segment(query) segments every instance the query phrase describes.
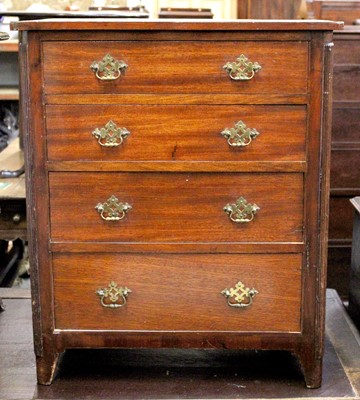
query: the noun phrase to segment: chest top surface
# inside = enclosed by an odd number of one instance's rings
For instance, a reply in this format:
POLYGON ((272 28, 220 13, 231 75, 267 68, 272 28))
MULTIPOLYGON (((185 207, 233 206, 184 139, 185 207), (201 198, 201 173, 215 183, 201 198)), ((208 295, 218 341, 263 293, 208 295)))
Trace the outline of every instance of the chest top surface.
POLYGON ((171 30, 180 31, 184 30, 191 31, 295 31, 328 30, 330 31, 342 29, 344 23, 335 21, 315 20, 304 21, 302 20, 234 20, 220 21, 188 20, 168 20, 164 21, 156 20, 137 21, 120 19, 103 19, 99 18, 69 19, 51 19, 27 21, 16 22, 12 24, 13 29, 22 30, 109 30, 117 31, 130 30, 151 30, 156 31, 163 30, 167 31, 171 30))

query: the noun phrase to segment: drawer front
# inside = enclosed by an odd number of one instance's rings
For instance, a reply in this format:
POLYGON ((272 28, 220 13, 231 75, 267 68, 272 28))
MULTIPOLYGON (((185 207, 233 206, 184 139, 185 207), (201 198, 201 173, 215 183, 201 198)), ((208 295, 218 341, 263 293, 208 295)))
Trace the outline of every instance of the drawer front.
POLYGON ((68 42, 44 42, 43 47, 45 94, 74 94, 97 93, 111 94, 134 93, 216 93, 263 94, 267 93, 286 94, 307 94, 308 54, 308 42, 239 42, 208 42, 204 41, 190 42, 153 41, 149 47, 149 42, 134 41, 110 41, 68 42), (231 79, 223 67, 228 63, 236 63, 238 57, 243 54, 252 62, 260 64, 261 68, 251 80, 237 81, 231 79), (116 80, 100 80, 89 67, 95 62, 99 64, 108 53, 117 61, 123 61, 128 67, 116 80))
POLYGON ((351 245, 351 242, 353 227, 354 209, 350 202, 350 198, 354 196, 348 196, 340 197, 342 196, 330 197, 329 229, 329 242, 334 245, 334 241, 347 241, 349 246, 351 245))
MULTIPOLYGON (((301 273, 302 257, 298 254, 264 255, 234 255, 230 254, 214 255, 160 255, 146 254, 138 255, 101 253, 96 255, 82 254, 53 254, 55 328, 60 329, 142 331, 225 331, 298 332, 301 328, 301 273), (255 289, 259 292, 252 298, 252 304, 247 307, 234 307, 227 304, 228 299, 220 293, 225 289, 233 289, 240 280, 246 288, 255 289), (112 304, 109 298, 96 293, 98 289, 109 288, 110 282, 116 282, 118 289, 125 286, 132 291, 125 297, 126 305, 116 308, 102 306, 101 301, 106 305, 112 304)), ((113 290, 113 294, 119 297, 113 304, 124 304, 123 298, 113 290)), ((248 303, 250 298, 244 297, 238 304, 248 303)), ((234 302, 234 298, 230 297, 230 303, 234 302)))
POLYGON ((356 107, 348 107, 344 106, 340 107, 337 106, 333 108, 332 131, 332 142, 360 142, 360 107, 354 106, 356 107))
POLYGON ((334 65, 345 64, 360 64, 360 47, 359 36, 358 34, 354 35, 348 35, 348 39, 337 39, 337 35, 335 33, 334 38, 334 65))
POLYGON ((333 99, 336 101, 360 101, 360 65, 341 65, 334 68, 333 89, 333 99))
POLYGON ((360 149, 352 150, 348 149, 346 150, 333 150, 331 156, 331 188, 335 188, 348 189, 353 188, 357 189, 360 188, 360 168, 353 167, 357 165, 360 158, 360 149))
POLYGON ((157 173, 70 173, 52 172, 50 176, 51 237, 53 241, 168 242, 301 242, 303 238, 303 174, 264 174, 157 173), (247 223, 237 223, 231 221, 228 214, 223 210, 226 205, 232 206, 240 197, 244 197, 251 205, 260 207, 252 221, 247 223), (120 202, 127 203, 132 207, 129 211, 118 212, 118 217, 125 217, 117 221, 104 220, 99 213, 102 207, 106 208, 113 194, 120 202), (94 209, 99 203, 103 204, 98 210, 94 209))
POLYGON ((306 110, 304 106, 137 106, 103 106, 99 105, 83 106, 47 106, 46 115, 48 159, 54 161, 74 161, 78 160, 113 161, 119 160, 140 161, 246 161, 252 160, 281 161, 305 161, 306 110), (237 125, 241 120, 246 127, 237 125), (126 128, 126 131, 116 130, 126 128))

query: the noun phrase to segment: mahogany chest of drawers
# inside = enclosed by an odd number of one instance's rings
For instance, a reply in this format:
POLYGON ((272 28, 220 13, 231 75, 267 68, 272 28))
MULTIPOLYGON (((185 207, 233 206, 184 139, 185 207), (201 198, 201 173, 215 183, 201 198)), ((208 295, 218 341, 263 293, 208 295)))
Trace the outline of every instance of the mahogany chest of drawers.
POLYGON ((308 388, 320 386, 324 323, 324 302, 328 208, 329 118, 332 30, 340 25, 324 21, 298 22, 239 21, 225 22, 45 20, 19 23, 21 50, 23 128, 26 134, 26 153, 29 209, 35 349, 39 383, 51 383, 59 354, 69 347, 161 347, 289 350, 299 357, 308 388))

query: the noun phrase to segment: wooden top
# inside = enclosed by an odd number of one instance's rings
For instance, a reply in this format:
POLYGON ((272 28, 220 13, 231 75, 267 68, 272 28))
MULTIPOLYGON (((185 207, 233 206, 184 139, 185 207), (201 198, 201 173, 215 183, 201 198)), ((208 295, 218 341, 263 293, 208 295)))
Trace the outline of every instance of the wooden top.
POLYGON ((18 30, 117 30, 151 30, 155 31, 162 30, 177 30, 198 31, 202 30, 211 31, 285 31, 310 30, 337 30, 342 29, 343 23, 339 22, 320 20, 232 20, 225 21, 192 20, 144 20, 140 21, 116 19, 105 19, 101 18, 91 19, 83 18, 85 19, 49 19, 29 21, 14 22, 11 29, 18 30))

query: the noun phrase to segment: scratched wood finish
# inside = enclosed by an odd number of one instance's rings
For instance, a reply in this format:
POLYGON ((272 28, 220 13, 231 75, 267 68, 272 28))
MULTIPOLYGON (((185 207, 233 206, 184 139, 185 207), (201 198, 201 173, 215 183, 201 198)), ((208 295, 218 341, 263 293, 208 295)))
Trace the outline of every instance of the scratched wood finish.
MULTIPOLYGON (((321 385, 321 365, 324 336, 324 318, 329 175, 329 150, 331 82, 330 30, 341 25, 327 22, 236 21, 220 23, 173 22, 69 21, 29 21, 16 24, 21 30, 23 109, 26 137, 27 186, 29 206, 35 348, 39 384, 51 384, 61 350, 74 347, 225 347, 229 349, 287 349, 298 356, 308 388, 321 385), (202 161, 85 161, 75 157, 73 161, 48 161, 46 107, 82 105, 87 106, 106 105, 179 106, 173 117, 174 125, 182 116, 181 107, 189 106, 247 106, 305 107, 306 111, 306 154, 302 160, 276 161, 202 161), (188 304, 190 310, 197 308, 195 298, 204 298, 203 286, 212 281, 211 274, 222 279, 233 273, 222 261, 224 256, 238 273, 248 271, 240 260, 255 260, 249 275, 258 270, 267 293, 270 287, 285 286, 297 304, 297 311, 291 312, 294 303, 282 302, 292 316, 272 320, 273 309, 269 306, 268 317, 259 319, 257 331, 199 331, 192 316, 194 331, 174 331, 170 326, 171 314, 164 321, 170 329, 166 331, 128 331, 124 334, 101 328, 94 331, 55 329, 55 299, 66 298, 66 293, 56 285, 58 260, 63 259, 62 274, 76 273, 79 280, 70 279, 76 293, 94 274, 100 278, 108 271, 120 278, 121 268, 108 262, 103 272, 99 261, 114 258, 127 262, 125 270, 134 285, 147 273, 150 294, 163 287, 151 260, 167 260, 172 269, 160 267, 165 281, 172 288, 172 279, 196 287, 188 304), (145 205, 141 208, 133 207, 121 226, 134 224, 131 235, 142 242, 131 242, 122 229, 113 230, 109 236, 101 226, 103 222, 94 208, 97 203, 108 199, 108 188, 129 191, 145 205), (105 45, 101 50, 121 50, 120 56, 131 54, 131 62, 123 78, 108 90, 83 73, 83 66, 87 72, 100 43, 105 45), (233 224, 222 210, 221 198, 227 203, 236 200, 240 189, 262 208, 252 222, 261 222, 256 229, 249 225, 250 236, 240 236, 238 225, 233 224), (250 82, 231 82, 222 69, 229 56, 243 53, 252 58, 254 53, 263 68, 250 82), (218 205, 221 217, 214 217, 209 205, 218 205), (95 273, 86 275, 86 266, 96 262, 95 273), (279 262, 279 271, 271 261, 280 258, 289 262, 279 262), (132 75, 140 65, 143 76, 132 75), (229 164, 237 172, 232 174, 226 169, 229 164), (69 50, 79 50, 74 58, 69 50), (200 279, 200 271, 210 273, 200 279), (98 193, 105 195, 100 199, 93 197, 98 193), (265 207, 257 199, 261 194, 265 207), (225 194, 235 195, 230 201, 225 194), (83 214, 84 205, 91 207, 83 214), (283 328, 273 328, 279 322, 283 328)), ((84 320, 95 322, 89 310, 80 305, 84 320)), ((183 327, 181 317, 172 322, 177 330, 183 327)), ((212 318, 198 317, 207 328, 212 318)), ((187 300, 174 294, 182 305, 187 300)), ((291 124, 284 120, 285 133, 291 124)), ((291 143, 292 131, 284 141, 291 143)), ((78 303, 77 294, 70 298, 78 303)), ((150 316, 157 312, 151 307, 150 316)))
POLYGON ((307 93, 308 47, 306 42, 225 42, 203 42, 199 41, 189 42, 152 42, 150 47, 148 42, 97 41, 80 43, 71 42, 44 42, 42 48, 44 60, 44 90, 46 94, 89 93, 109 94, 120 93, 238 93, 246 94, 257 93, 269 93, 302 94, 307 93), (228 62, 234 62, 242 54, 246 55, 252 62, 257 62, 263 67, 252 81, 232 81, 222 67, 228 62), (101 61, 107 53, 118 60, 123 60, 128 66, 123 76, 114 81, 100 81, 89 67, 95 61, 101 61))
POLYGON ((123 173, 49 173, 50 198, 51 240, 56 241, 81 241, 138 242, 280 242, 301 242, 303 238, 303 174, 231 174, 123 173), (252 222, 239 224, 232 222, 223 210, 224 205, 235 202, 241 195, 249 202, 257 204, 260 208, 252 222), (104 221, 95 209, 96 204, 105 202, 114 194, 120 201, 128 203, 133 207, 122 221, 104 221))
POLYGON ((304 106, 181 106, 137 106, 131 105, 107 106, 103 105, 81 106, 46 106, 46 115, 48 160, 53 161, 114 161, 118 160, 137 161, 258 161, 262 160, 273 161, 305 161, 306 110, 304 106), (102 128, 111 120, 119 127, 124 127, 131 133, 119 147, 102 147, 92 134, 93 130, 102 128), (231 147, 221 133, 226 128, 233 128, 238 121, 243 121, 247 128, 256 129, 260 134, 246 147, 231 147))
POLYGON ((55 329, 87 330, 194 331, 243 331, 300 332, 301 276, 302 255, 244 255, 240 256, 228 254, 216 255, 201 255, 101 254, 85 255, 55 254, 53 259, 54 277, 55 329), (131 289, 124 307, 115 309, 101 307, 99 295, 94 294, 98 288, 106 288, 111 281, 131 289), (220 292, 226 288, 233 288, 240 279, 249 288, 255 288, 259 292, 253 299, 253 305, 243 309, 228 306, 226 299, 220 292))

